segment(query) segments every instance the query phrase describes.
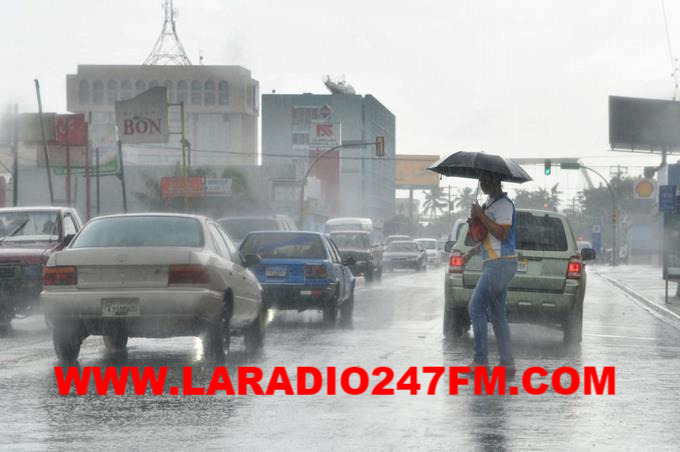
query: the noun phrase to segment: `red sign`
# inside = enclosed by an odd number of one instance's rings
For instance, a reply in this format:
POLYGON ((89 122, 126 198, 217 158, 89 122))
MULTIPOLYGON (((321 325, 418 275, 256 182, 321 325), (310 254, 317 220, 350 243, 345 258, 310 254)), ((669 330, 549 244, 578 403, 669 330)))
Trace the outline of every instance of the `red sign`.
POLYGON ((181 198, 185 197, 190 198, 200 198, 204 196, 204 178, 200 176, 180 177, 162 177, 160 186, 161 198, 165 199, 172 198, 181 198))
POLYGON ((84 114, 69 114, 65 115, 56 115, 55 124, 55 140, 59 145, 78 146, 85 146, 87 138, 87 125, 84 114))

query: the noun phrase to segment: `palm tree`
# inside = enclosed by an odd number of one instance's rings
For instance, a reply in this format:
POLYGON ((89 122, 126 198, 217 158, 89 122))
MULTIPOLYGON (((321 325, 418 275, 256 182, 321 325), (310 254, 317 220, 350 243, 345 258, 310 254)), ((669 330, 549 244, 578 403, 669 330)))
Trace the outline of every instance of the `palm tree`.
POLYGON ((476 201, 476 198, 472 188, 466 187, 461 191, 459 199, 455 201, 456 208, 460 209, 463 212, 468 212, 471 208, 472 204, 476 201))
POLYGON ((423 204, 423 212, 430 212, 432 218, 437 219, 437 212, 442 210, 448 204, 444 199, 441 187, 437 186, 433 186, 425 196, 425 200, 423 204))

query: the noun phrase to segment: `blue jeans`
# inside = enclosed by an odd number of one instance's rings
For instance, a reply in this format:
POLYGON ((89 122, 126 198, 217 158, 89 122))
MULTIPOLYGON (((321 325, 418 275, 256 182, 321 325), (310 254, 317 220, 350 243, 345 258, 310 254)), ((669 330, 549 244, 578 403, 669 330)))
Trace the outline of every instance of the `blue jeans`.
POLYGON ((517 270, 517 261, 513 259, 496 259, 496 260, 484 262, 482 274, 477 283, 468 306, 468 310, 473 328, 475 346, 474 361, 480 363, 488 363, 487 326, 487 310, 494 330, 499 350, 501 365, 508 366, 514 364, 512 353, 510 332, 507 319, 506 306, 507 289, 517 270))

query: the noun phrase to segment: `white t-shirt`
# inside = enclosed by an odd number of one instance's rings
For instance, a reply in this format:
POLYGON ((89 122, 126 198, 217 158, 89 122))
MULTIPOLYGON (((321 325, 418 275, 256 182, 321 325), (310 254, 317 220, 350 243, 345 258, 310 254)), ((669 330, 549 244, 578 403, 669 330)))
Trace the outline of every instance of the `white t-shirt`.
POLYGON ((492 198, 488 198, 484 205, 489 207, 484 208, 484 213, 495 223, 499 225, 511 227, 509 236, 507 240, 501 241, 490 233, 488 233, 482 242, 482 257, 483 261, 515 256, 515 243, 513 219, 515 210, 513 204, 504 193, 494 202, 492 198))

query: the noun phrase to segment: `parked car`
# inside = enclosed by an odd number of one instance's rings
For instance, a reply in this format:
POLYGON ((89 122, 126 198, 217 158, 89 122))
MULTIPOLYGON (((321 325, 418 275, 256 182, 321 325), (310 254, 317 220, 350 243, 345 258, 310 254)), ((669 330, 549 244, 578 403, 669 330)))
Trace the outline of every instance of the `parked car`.
POLYGON ((449 253, 445 249, 446 244, 447 240, 438 240, 437 244, 439 252, 440 258, 440 263, 443 264, 448 263, 449 253))
POLYGON ((385 240, 385 244, 386 246, 395 241, 411 241, 413 237, 406 235, 388 235, 385 240))
MULTIPOLYGON (((517 209, 516 248, 518 256, 518 270, 509 287, 507 301, 509 321, 547 325, 562 328, 564 343, 575 344, 581 342, 583 308, 586 285, 586 274, 584 262, 596 256, 592 248, 584 248, 579 252, 573 233, 565 216, 555 212, 517 209)), ((445 277, 444 335, 453 338, 460 337, 469 329, 470 321, 467 310, 468 303, 482 270, 482 262, 479 255, 472 257, 465 266, 461 256, 476 244, 467 237, 468 228, 466 224, 459 232, 454 246, 452 242, 446 244, 451 252, 448 272, 445 277)))
POLYGON ((298 231, 297 227, 291 218, 285 215, 273 215, 269 216, 252 216, 222 217, 216 221, 228 232, 230 238, 235 242, 238 247, 249 232, 260 231, 298 231))
POLYGON ((325 234, 313 232, 254 232, 247 235, 240 248, 242 254, 261 256, 261 262, 252 268, 264 289, 263 300, 266 308, 285 310, 322 310, 325 323, 335 323, 339 310, 342 323, 347 324, 351 322, 353 314, 355 278, 348 266, 355 263, 352 256, 343 260, 340 252, 334 242, 325 234))
POLYGON ((438 249, 437 240, 435 239, 423 238, 419 238, 414 241, 422 246, 421 247, 425 250, 427 257, 427 261, 428 265, 432 265, 435 267, 439 267, 441 262, 440 253, 438 249))
POLYGON ((388 244, 383 256, 383 265, 386 271, 391 271, 395 269, 401 269, 408 268, 413 269, 417 272, 423 271, 427 269, 427 256, 423 247, 411 239, 410 241, 394 241, 388 244))
POLYGON ((352 257, 355 262, 349 266, 351 271, 354 276, 364 276, 368 283, 376 279, 380 280, 382 276, 383 266, 382 260, 383 252, 381 244, 371 243, 371 233, 363 231, 337 231, 329 234, 332 239, 338 247, 344 259, 352 257))
POLYGON ((0 209, 0 330, 6 330, 15 316, 28 315, 39 306, 39 296, 42 289, 42 275, 43 267, 52 253, 62 248, 82 227, 82 222, 75 209, 64 207, 16 207, 0 209))
POLYGON ((129 337, 202 336, 205 355, 211 358, 221 358, 228 349, 231 336, 242 334, 249 352, 261 348, 264 339, 265 315, 261 296, 262 288, 249 268, 259 263, 258 256, 246 256, 243 260, 224 230, 215 222, 205 217, 175 214, 126 214, 100 217, 88 222, 65 249, 51 255, 45 267, 41 303, 45 315, 54 326, 53 339, 56 354, 61 360, 71 361, 77 359, 82 340, 89 335, 103 335, 107 350, 124 351, 129 337))

